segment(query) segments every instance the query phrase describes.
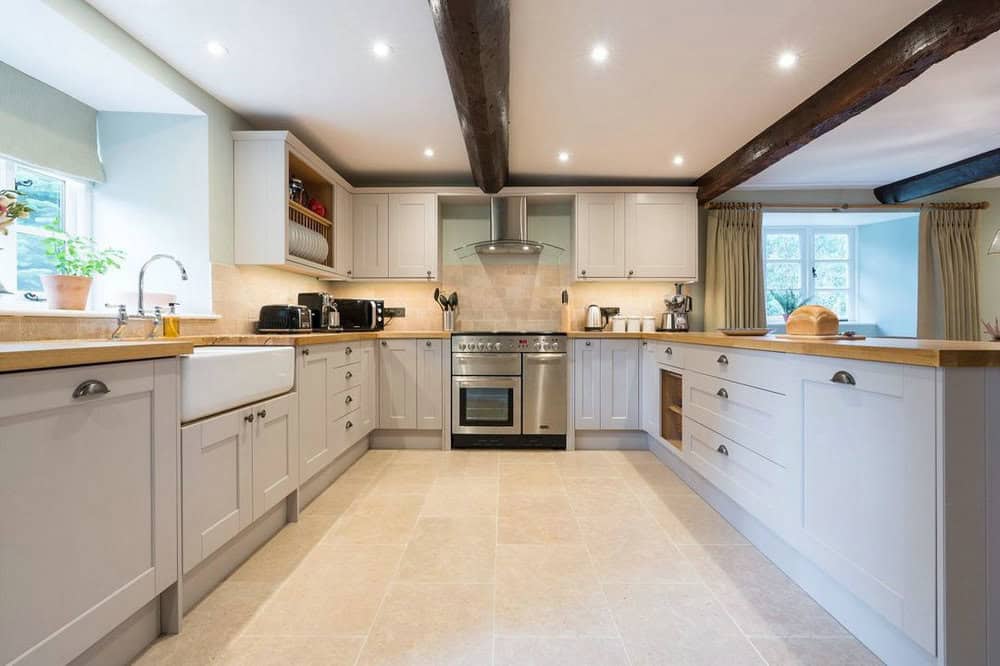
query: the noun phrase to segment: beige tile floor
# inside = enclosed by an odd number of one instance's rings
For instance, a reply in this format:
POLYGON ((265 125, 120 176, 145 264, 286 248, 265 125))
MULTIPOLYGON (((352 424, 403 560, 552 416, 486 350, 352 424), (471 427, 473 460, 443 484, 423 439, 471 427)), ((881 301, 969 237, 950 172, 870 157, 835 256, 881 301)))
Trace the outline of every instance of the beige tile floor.
POLYGON ((370 451, 277 535, 187 615, 182 634, 159 640, 138 659, 138 664, 342 665, 644 665, 679 664, 862 665, 882 663, 649 452, 496 452, 370 451))

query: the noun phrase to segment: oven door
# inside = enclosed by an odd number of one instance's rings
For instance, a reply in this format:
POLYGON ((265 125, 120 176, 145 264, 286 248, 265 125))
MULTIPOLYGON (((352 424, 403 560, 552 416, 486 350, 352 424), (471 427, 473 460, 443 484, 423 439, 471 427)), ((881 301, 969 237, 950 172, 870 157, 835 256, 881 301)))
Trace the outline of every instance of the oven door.
POLYGON ((453 380, 452 395, 452 433, 462 434, 517 435, 521 434, 521 378, 516 376, 477 377, 473 376, 454 376, 453 380))

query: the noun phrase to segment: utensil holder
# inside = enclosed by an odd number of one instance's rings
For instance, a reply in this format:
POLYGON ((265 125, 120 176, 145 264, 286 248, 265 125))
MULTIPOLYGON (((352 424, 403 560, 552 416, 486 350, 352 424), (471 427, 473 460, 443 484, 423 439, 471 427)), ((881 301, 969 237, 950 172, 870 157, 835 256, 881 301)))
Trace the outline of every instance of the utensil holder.
POLYGON ((450 310, 446 310, 442 312, 443 330, 446 331, 454 331, 454 311, 450 310))

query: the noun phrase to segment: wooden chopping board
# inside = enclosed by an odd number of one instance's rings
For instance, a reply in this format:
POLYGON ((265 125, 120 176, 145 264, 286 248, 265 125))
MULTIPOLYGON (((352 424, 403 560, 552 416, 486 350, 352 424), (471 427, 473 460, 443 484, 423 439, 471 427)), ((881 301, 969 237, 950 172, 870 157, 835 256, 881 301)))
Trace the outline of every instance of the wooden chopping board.
POLYGON ((865 340, 866 336, 858 334, 858 335, 849 336, 842 334, 818 335, 810 335, 800 334, 796 335, 788 334, 775 334, 773 337, 786 340, 801 340, 832 341, 845 340, 852 341, 865 340))

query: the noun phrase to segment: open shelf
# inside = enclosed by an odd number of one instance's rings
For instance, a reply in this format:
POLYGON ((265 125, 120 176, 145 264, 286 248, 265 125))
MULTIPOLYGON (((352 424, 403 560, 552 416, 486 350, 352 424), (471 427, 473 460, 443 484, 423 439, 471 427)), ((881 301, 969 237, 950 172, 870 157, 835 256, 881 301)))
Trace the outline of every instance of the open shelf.
POLYGON ((661 404, 661 437, 678 450, 682 450, 683 444, 683 418, 682 395, 682 380, 681 375, 661 368, 660 373, 661 390, 660 394, 661 404))

